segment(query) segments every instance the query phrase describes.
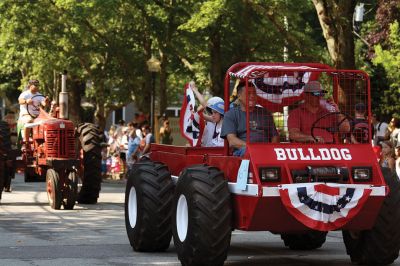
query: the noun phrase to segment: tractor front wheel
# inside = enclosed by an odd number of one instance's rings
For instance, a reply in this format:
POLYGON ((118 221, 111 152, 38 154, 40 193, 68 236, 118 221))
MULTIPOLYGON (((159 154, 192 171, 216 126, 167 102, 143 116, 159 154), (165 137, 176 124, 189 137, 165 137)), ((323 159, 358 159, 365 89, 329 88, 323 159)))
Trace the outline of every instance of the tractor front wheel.
POLYGON ((227 257, 227 253, 230 245, 232 226, 231 228, 232 212, 230 194, 227 183, 222 172, 216 168, 203 165, 188 168, 183 171, 177 182, 173 201, 172 228, 174 242, 178 255, 179 259, 183 265, 223 265, 227 257))
POLYGON ((343 231, 343 238, 347 252, 350 256, 352 262, 356 263, 372 265, 387 265, 392 263, 399 257, 400 243, 400 231, 399 227, 400 221, 400 182, 396 174, 391 172, 389 168, 382 168, 382 172, 386 182, 390 190, 383 203, 375 223, 374 227, 370 230, 355 232, 343 231))
POLYGON ((58 210, 61 208, 62 200, 62 193, 59 180, 59 176, 57 172, 53 169, 48 169, 46 174, 47 194, 50 206, 54 209, 58 210))
POLYGON ((165 165, 158 162, 145 161, 136 163, 134 168, 128 173, 128 177, 125 194, 125 223, 129 241, 134 250, 150 252, 153 251, 164 251, 169 247, 172 235, 171 230, 171 216, 173 191, 174 187, 170 173, 165 165))

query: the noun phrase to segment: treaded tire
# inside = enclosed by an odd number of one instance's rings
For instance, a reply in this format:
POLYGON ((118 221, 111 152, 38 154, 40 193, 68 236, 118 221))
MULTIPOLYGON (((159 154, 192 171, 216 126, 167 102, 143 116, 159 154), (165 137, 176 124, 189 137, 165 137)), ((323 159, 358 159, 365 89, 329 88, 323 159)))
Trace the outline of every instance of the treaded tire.
POLYGON ((327 232, 315 231, 311 231, 309 232, 298 234, 281 234, 281 239, 284 240, 284 244, 293 250, 311 250, 319 248, 325 243, 326 239, 327 232))
POLYGON ((232 214, 231 199, 227 181, 224 178, 223 173, 214 167, 202 165, 186 168, 181 174, 176 185, 175 193, 173 202, 172 225, 173 238, 178 257, 182 265, 223 265, 226 259, 230 244, 232 227, 231 228, 232 214))
POLYGON ((3 170, 5 166, 5 162, 0 160, 0 172, 1 170, 0 175, 0 200, 1 200, 4 187, 4 170, 3 170))
POLYGON ((8 123, 4 121, 0 120, 0 147, 1 159, 3 162, 3 166, 1 170, 1 174, 3 179, 3 186, 2 188, 0 184, 1 190, 3 190, 10 189, 11 185, 11 179, 14 178, 15 173, 15 169, 13 166, 9 166, 4 162, 9 159, 9 155, 12 148, 11 145, 11 140, 10 129, 8 123))
POLYGON ((62 204, 63 205, 65 210, 72 210, 74 207, 77 198, 78 188, 78 176, 76 172, 72 171, 70 173, 69 171, 66 181, 66 183, 63 189, 64 189, 63 194, 64 194, 62 204))
POLYGON ((102 179, 101 174, 101 148, 100 144, 103 139, 103 135, 97 126, 93 124, 89 123, 85 123, 78 125, 77 132, 81 146, 83 150, 83 161, 82 163, 83 167, 82 186, 78 198, 78 202, 84 204, 96 204, 98 199, 101 188, 101 183, 102 179))
POLYGON ((347 254, 349 254, 352 262, 356 263, 372 265, 387 265, 392 263, 399 257, 400 243, 400 230, 399 226, 400 222, 400 181, 396 174, 391 172, 389 168, 382 168, 382 172, 386 182, 390 190, 383 203, 377 218, 375 224, 371 230, 362 231, 358 233, 358 237, 353 238, 351 233, 348 231, 343 231, 343 238, 346 248, 347 254))
POLYGON ((136 163, 133 169, 129 171, 125 194, 125 223, 129 241, 134 250, 147 252, 158 251, 165 251, 170 245, 172 235, 171 228, 171 222, 172 202, 174 186, 168 169, 163 163, 148 161, 136 163))
POLYGON ((53 169, 48 169, 46 173, 47 197, 48 195, 49 204, 52 208, 58 210, 61 208, 62 202, 62 194, 59 179, 59 174, 53 169))

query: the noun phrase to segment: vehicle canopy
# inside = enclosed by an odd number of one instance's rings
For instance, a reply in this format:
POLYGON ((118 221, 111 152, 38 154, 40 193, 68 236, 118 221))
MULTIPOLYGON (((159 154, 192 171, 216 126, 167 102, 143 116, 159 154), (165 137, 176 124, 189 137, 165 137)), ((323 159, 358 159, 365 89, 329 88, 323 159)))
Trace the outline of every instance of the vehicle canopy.
MULTIPOLYGON (((362 108, 365 120, 369 121, 370 113, 370 99, 369 80, 368 76, 365 72, 357 70, 343 70, 337 71, 324 64, 308 63, 250 63, 238 63, 234 65, 227 71, 225 79, 225 103, 231 103, 231 104, 225 104, 225 111, 227 111, 232 107, 232 95, 236 94, 236 88, 239 82, 246 84, 246 91, 253 87, 255 92, 257 105, 264 108, 269 112, 273 113, 276 126, 280 133, 281 141, 285 142, 290 141, 288 134, 289 129, 287 124, 288 112, 298 107, 303 103, 305 94, 304 91, 305 86, 311 82, 319 82, 326 94, 320 99, 321 109, 327 109, 326 112, 339 111, 348 116, 349 121, 352 125, 356 116, 355 114, 357 105, 362 108), (338 105, 336 109, 328 104, 332 101, 338 105)), ((369 130, 365 135, 356 137, 365 137, 364 141, 358 141, 358 143, 369 143, 372 134, 369 130)), ((336 119, 333 115, 327 118, 322 120, 320 124, 324 125, 329 123, 329 119, 336 119)), ((346 138, 342 138, 341 140, 342 144, 346 138)), ((317 133, 323 129, 317 129, 317 133)), ((249 97, 246 97, 248 104, 249 97)), ((246 132, 250 132, 249 127, 246 132)), ((331 138, 329 142, 334 142, 331 138)), ((338 142, 338 138, 334 141, 338 142)))

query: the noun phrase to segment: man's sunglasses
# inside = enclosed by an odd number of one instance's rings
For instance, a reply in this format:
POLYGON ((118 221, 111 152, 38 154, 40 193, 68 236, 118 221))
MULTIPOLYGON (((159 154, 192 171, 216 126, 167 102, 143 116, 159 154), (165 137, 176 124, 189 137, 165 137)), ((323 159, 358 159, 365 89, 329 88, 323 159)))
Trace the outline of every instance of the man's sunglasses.
POLYGON ((326 94, 322 91, 318 91, 314 92, 307 92, 305 93, 312 94, 310 95, 321 97, 319 96, 323 96, 326 94))

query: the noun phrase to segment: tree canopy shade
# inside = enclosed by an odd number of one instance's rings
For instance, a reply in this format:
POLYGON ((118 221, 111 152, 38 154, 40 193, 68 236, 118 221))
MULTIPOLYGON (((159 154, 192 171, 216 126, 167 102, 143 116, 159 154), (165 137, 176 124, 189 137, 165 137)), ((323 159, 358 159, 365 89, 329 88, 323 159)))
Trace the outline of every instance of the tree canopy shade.
POLYGON ((200 88, 209 88, 211 94, 221 96, 225 71, 233 64, 240 61, 269 61, 320 62, 346 68, 354 68, 354 41, 351 31, 351 18, 356 0, 346 1, 328 0, 298 1, 272 0, 267 1, 251 0, 201 0, 197 1, 181 0, 91 0, 81 1, 59 0, 27 1, 2 0, 0 4, 0 72, 0 89, 7 89, 34 76, 40 79, 43 85, 43 92, 55 98, 58 91, 58 82, 54 75, 68 69, 69 77, 68 87, 71 93, 72 118, 80 121, 81 97, 85 95, 94 105, 96 122, 103 126, 106 118, 110 112, 132 101, 144 112, 149 112, 151 75, 145 63, 153 56, 161 60, 160 71, 157 75, 156 110, 161 114, 166 107, 179 102, 184 84, 192 79, 196 80, 200 88))
POLYGON ((373 58, 373 63, 377 65, 382 65, 385 70, 386 71, 389 83, 390 83, 389 90, 385 90, 383 97, 381 95, 381 102, 380 107, 384 113, 390 114, 391 113, 398 117, 400 117, 400 51, 400 37, 399 22, 397 21, 390 25, 389 43, 390 49, 383 49, 381 45, 375 46, 375 51, 376 55, 374 59, 373 58))

